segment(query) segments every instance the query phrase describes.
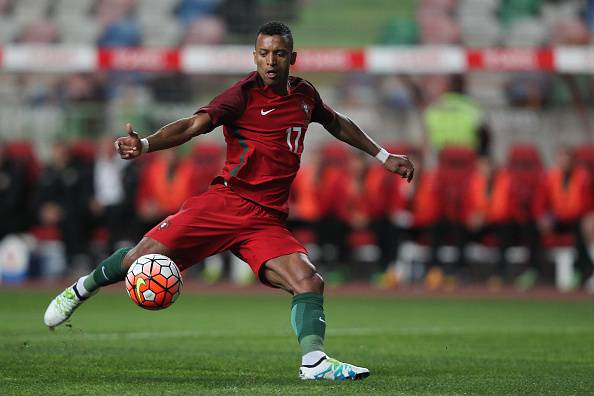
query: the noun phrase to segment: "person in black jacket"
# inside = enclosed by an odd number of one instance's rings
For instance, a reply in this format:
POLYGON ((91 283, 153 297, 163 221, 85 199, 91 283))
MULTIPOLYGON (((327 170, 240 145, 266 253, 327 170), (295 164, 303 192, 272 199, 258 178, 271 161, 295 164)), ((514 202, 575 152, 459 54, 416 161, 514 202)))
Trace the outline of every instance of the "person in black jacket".
POLYGON ((31 200, 30 197, 29 180, 26 168, 23 163, 17 159, 9 156, 5 146, 0 147, 0 219, 0 239, 4 238, 6 235, 25 232, 29 228, 31 221, 28 211, 31 200))
POLYGON ((66 247, 67 262, 72 266, 75 259, 82 258, 86 255, 89 238, 91 217, 89 208, 92 194, 92 162, 84 159, 72 156, 68 144, 63 141, 57 141, 53 143, 50 161, 43 169, 38 185, 37 194, 34 205, 37 212, 37 218, 39 225, 50 228, 55 226, 66 247))

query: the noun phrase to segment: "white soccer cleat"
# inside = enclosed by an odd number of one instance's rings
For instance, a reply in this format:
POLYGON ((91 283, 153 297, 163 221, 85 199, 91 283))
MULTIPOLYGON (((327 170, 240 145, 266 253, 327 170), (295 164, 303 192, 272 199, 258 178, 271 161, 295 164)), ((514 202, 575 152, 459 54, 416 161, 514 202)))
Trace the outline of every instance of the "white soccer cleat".
POLYGON ((325 356, 313 365, 301 365, 299 372, 299 377, 304 380, 359 380, 367 377, 371 374, 368 369, 341 362, 335 359, 325 356))
POLYGON ((76 308, 84 302, 86 298, 81 298, 75 289, 75 285, 74 285, 67 288, 61 293, 53 299, 46 310, 44 317, 44 322, 50 329, 55 327, 66 321, 72 314, 76 308))

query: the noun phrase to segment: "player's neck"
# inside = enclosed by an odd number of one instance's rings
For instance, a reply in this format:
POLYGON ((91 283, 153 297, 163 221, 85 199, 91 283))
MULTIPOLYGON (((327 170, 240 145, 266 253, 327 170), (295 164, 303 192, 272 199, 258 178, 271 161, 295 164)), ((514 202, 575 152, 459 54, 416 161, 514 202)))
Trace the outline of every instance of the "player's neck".
POLYGON ((266 90, 268 90, 280 96, 282 96, 286 95, 290 92, 290 88, 288 82, 288 78, 283 81, 279 81, 277 84, 271 85, 266 85, 258 75, 258 81, 260 86, 266 90))
POLYGON ((281 83, 273 85, 266 86, 266 90, 267 89, 271 91, 280 96, 283 96, 289 94, 288 81, 283 82, 285 83, 281 83))

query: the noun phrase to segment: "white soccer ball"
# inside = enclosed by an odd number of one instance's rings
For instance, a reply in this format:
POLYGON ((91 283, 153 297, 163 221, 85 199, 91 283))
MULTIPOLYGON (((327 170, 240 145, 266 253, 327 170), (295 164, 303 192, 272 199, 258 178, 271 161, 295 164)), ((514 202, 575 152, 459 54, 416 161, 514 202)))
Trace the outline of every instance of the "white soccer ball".
POLYGON ((149 254, 140 257, 132 264, 128 270, 126 277, 126 289, 133 302, 143 308, 151 310, 156 310, 166 308, 172 304, 179 296, 182 289, 183 283, 180 271, 176 264, 169 257, 159 254, 149 254))

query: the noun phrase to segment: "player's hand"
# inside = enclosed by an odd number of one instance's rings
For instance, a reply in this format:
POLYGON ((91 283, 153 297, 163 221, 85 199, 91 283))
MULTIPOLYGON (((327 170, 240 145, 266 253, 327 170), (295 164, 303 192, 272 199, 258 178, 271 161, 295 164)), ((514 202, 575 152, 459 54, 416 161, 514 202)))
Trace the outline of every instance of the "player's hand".
POLYGON ((413 179, 414 173, 414 167, 412 163, 406 155, 400 155, 390 154, 384 164, 384 167, 391 172, 399 174, 402 178, 406 178, 409 183, 413 179))
POLYGON ((118 138, 114 143, 115 144, 115 148, 119 155, 124 159, 133 159, 141 155, 141 144, 139 136, 133 129, 130 123, 126 123, 127 132, 127 136, 118 138))

